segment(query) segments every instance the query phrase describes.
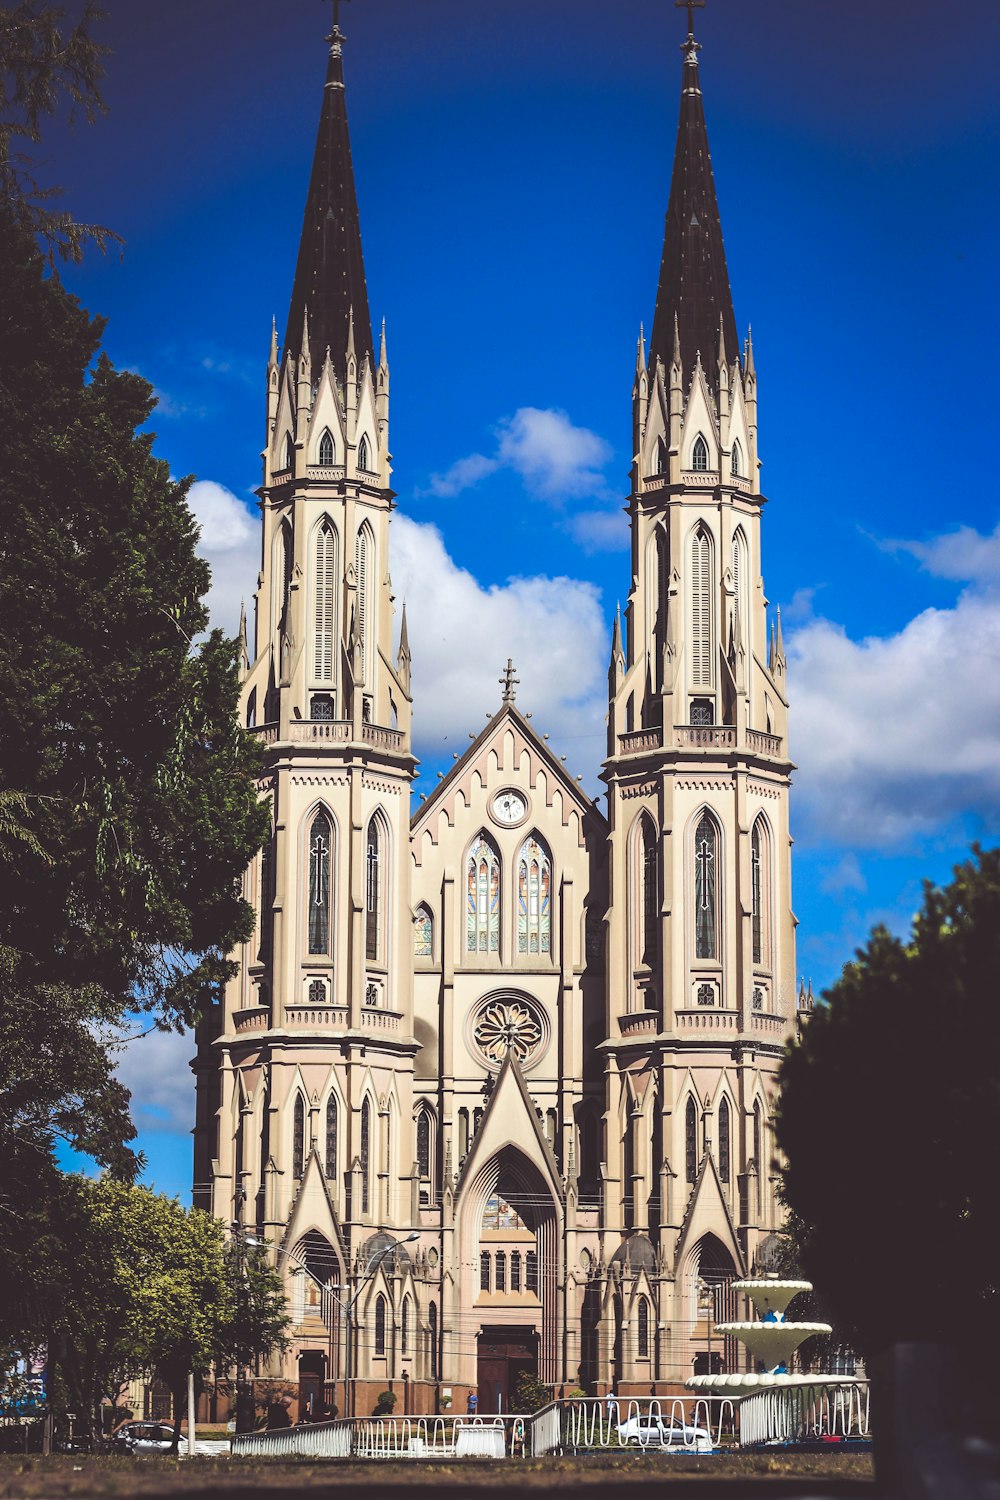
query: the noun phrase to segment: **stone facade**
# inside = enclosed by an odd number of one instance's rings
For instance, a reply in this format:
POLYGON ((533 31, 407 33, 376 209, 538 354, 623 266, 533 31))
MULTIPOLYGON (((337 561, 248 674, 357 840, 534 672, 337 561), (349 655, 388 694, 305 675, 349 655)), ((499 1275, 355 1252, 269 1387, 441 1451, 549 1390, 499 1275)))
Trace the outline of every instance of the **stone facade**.
POLYGON ((711 1340, 712 1319, 733 1310, 729 1282, 749 1267, 780 1222, 771 1160, 776 1067, 797 1018, 788 818, 787 702, 780 620, 769 636, 762 577, 756 374, 750 342, 737 349, 693 40, 688 38, 664 258, 649 354, 640 336, 633 393, 632 580, 624 626, 616 619, 609 675, 607 814, 579 787, 518 705, 512 665, 502 676, 499 706, 431 796, 412 811, 410 658, 404 610, 397 635, 390 567, 389 373, 384 333, 374 355, 344 103, 340 32, 335 29, 285 350, 272 335, 261 507, 264 529, 253 638, 246 641, 242 715, 263 746, 261 792, 273 809, 272 838, 245 878, 258 923, 221 1005, 199 1028, 194 1201, 271 1246, 288 1287, 294 1339, 278 1374, 341 1408, 367 1412, 386 1387, 410 1410, 464 1409, 467 1390, 479 1386, 481 1411, 510 1404, 517 1373, 530 1369, 554 1389, 665 1391, 737 1352, 711 1340), (718 330, 712 349, 691 346, 707 327, 718 330))

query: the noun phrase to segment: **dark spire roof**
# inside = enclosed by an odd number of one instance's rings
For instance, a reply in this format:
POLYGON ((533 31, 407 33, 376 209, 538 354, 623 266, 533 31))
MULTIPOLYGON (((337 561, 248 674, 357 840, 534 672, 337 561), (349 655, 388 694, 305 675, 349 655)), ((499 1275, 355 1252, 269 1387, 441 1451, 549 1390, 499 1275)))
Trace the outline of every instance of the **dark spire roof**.
POLYGON ((353 307, 355 345, 359 363, 365 355, 374 366, 372 336, 347 117, 342 60, 343 35, 336 25, 330 36, 329 63, 285 339, 285 349, 299 355, 304 313, 308 309, 310 350, 314 372, 321 367, 328 346, 336 370, 342 370, 347 349, 349 313, 353 307))
POLYGON ((711 388, 716 388, 721 316, 727 360, 732 363, 738 359, 739 347, 708 142, 697 60, 698 45, 690 32, 682 48, 684 58, 680 114, 655 313, 650 342, 650 369, 658 356, 668 371, 674 348, 674 325, 676 316, 685 381, 688 385, 698 351, 711 388))

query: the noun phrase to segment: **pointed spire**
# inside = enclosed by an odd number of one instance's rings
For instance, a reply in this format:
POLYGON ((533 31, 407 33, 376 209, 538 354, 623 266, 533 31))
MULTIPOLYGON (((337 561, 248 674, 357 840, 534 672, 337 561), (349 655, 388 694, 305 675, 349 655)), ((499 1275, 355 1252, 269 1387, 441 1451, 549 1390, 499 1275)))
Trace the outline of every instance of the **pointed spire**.
POLYGON ((745 372, 748 378, 755 377, 755 366, 753 353, 752 334, 752 328, 748 324, 748 329, 745 348, 745 372))
POLYGON ((783 663, 785 658, 781 620, 780 606, 778 606, 776 612, 776 628, 775 639, 776 659, 783 663))
POLYGON ((336 24, 329 38, 331 44, 328 68, 284 345, 289 348, 297 337, 307 302, 312 311, 310 326, 313 361, 318 368, 322 352, 328 344, 340 360, 347 344, 348 311, 353 305, 359 362, 366 356, 372 358, 372 340, 357 201, 350 144, 343 76, 342 44, 345 37, 336 24))
POLYGON ((379 359, 379 369, 383 370, 387 368, 386 326, 384 316, 381 325, 379 359))
MULTIPOLYGON (((650 343, 650 361, 659 356, 666 364, 675 320, 679 331, 679 347, 685 369, 691 369, 696 349, 710 351, 715 345, 721 317, 726 363, 730 366, 738 360, 739 347, 701 94, 697 54, 701 47, 690 33, 681 50, 684 55, 681 103, 655 313, 650 343)), ((712 371, 710 384, 717 389, 717 373, 712 371)))
POLYGON ((408 641, 408 636, 406 603, 404 599, 402 607, 399 653, 400 657, 406 656, 409 661, 410 655, 408 641))
POLYGON ((272 327, 269 353, 268 370, 276 369, 278 365, 278 353, 279 349, 276 323, 276 319, 272 316, 272 327))
POLYGON ((637 345, 636 372, 637 381, 641 375, 646 374, 647 366, 645 352, 645 346, 644 329, 641 322, 640 327, 637 345))
POLYGON ((409 694, 410 688, 411 654, 409 649, 406 604, 404 599, 402 610, 399 646, 397 656, 397 675, 405 691, 409 694))
POLYGON ((616 612, 614 621, 611 651, 612 666, 622 654, 622 638, 620 601, 616 607, 616 612))
POLYGON ((775 629, 774 621, 772 620, 771 624, 768 663, 768 668, 773 677, 777 659, 775 629))
POLYGON ((239 627, 238 634, 238 642, 241 672, 245 675, 249 668, 249 662, 247 632, 247 619, 245 603, 241 598, 239 627))
POLYGON ((675 309, 673 324, 673 340, 672 363, 678 370, 682 370, 682 359, 678 316, 675 309))

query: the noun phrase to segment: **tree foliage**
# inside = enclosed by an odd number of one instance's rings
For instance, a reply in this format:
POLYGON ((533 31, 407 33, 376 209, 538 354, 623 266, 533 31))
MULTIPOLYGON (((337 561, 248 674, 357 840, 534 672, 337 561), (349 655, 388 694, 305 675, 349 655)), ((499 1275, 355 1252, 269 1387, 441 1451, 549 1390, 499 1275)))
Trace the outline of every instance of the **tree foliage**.
POLYGON ((1000 1285, 995 1248, 995 1144, 1000 1135, 1000 1006, 995 1002, 1000 959, 1000 851, 974 848, 974 858, 956 868, 952 883, 942 889, 928 885, 908 943, 879 926, 825 997, 782 1067, 778 1140, 786 1158, 783 1195, 803 1224, 801 1250, 804 1269, 823 1291, 839 1328, 868 1354, 897 1341, 978 1339, 989 1350, 1000 1327, 1000 1285))
POLYGON ((88 241, 102 249, 121 238, 103 226, 78 224, 67 211, 51 206, 61 190, 38 181, 30 151, 41 139, 43 121, 58 115, 65 108, 70 125, 81 116, 90 124, 105 110, 100 88, 108 48, 97 41, 92 30, 105 13, 89 0, 75 24, 65 31, 66 8, 25 0, 18 4, 0 6, 0 192, 14 221, 46 245, 49 259, 80 260, 88 241))

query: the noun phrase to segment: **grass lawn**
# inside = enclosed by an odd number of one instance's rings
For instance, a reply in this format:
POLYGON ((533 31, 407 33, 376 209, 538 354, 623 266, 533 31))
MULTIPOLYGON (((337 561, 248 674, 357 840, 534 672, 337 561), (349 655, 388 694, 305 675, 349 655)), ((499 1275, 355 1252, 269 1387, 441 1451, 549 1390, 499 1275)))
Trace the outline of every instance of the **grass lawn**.
POLYGON ((869 1455, 824 1453, 796 1455, 735 1454, 713 1457, 609 1454, 506 1462, 461 1461, 457 1463, 251 1460, 138 1458, 36 1457, 0 1456, 0 1500, 82 1500, 86 1497, 141 1496, 223 1497, 232 1500, 240 1493, 258 1493, 268 1500, 300 1500, 303 1490, 330 1491, 339 1500, 434 1500, 444 1489, 454 1496, 471 1496, 488 1489, 514 1496, 536 1494, 539 1490, 568 1500, 583 1490, 601 1499, 622 1492, 637 1500, 652 1500, 669 1487, 679 1500, 688 1492, 709 1500, 713 1494, 728 1496, 855 1496, 859 1500, 877 1500, 869 1455))

